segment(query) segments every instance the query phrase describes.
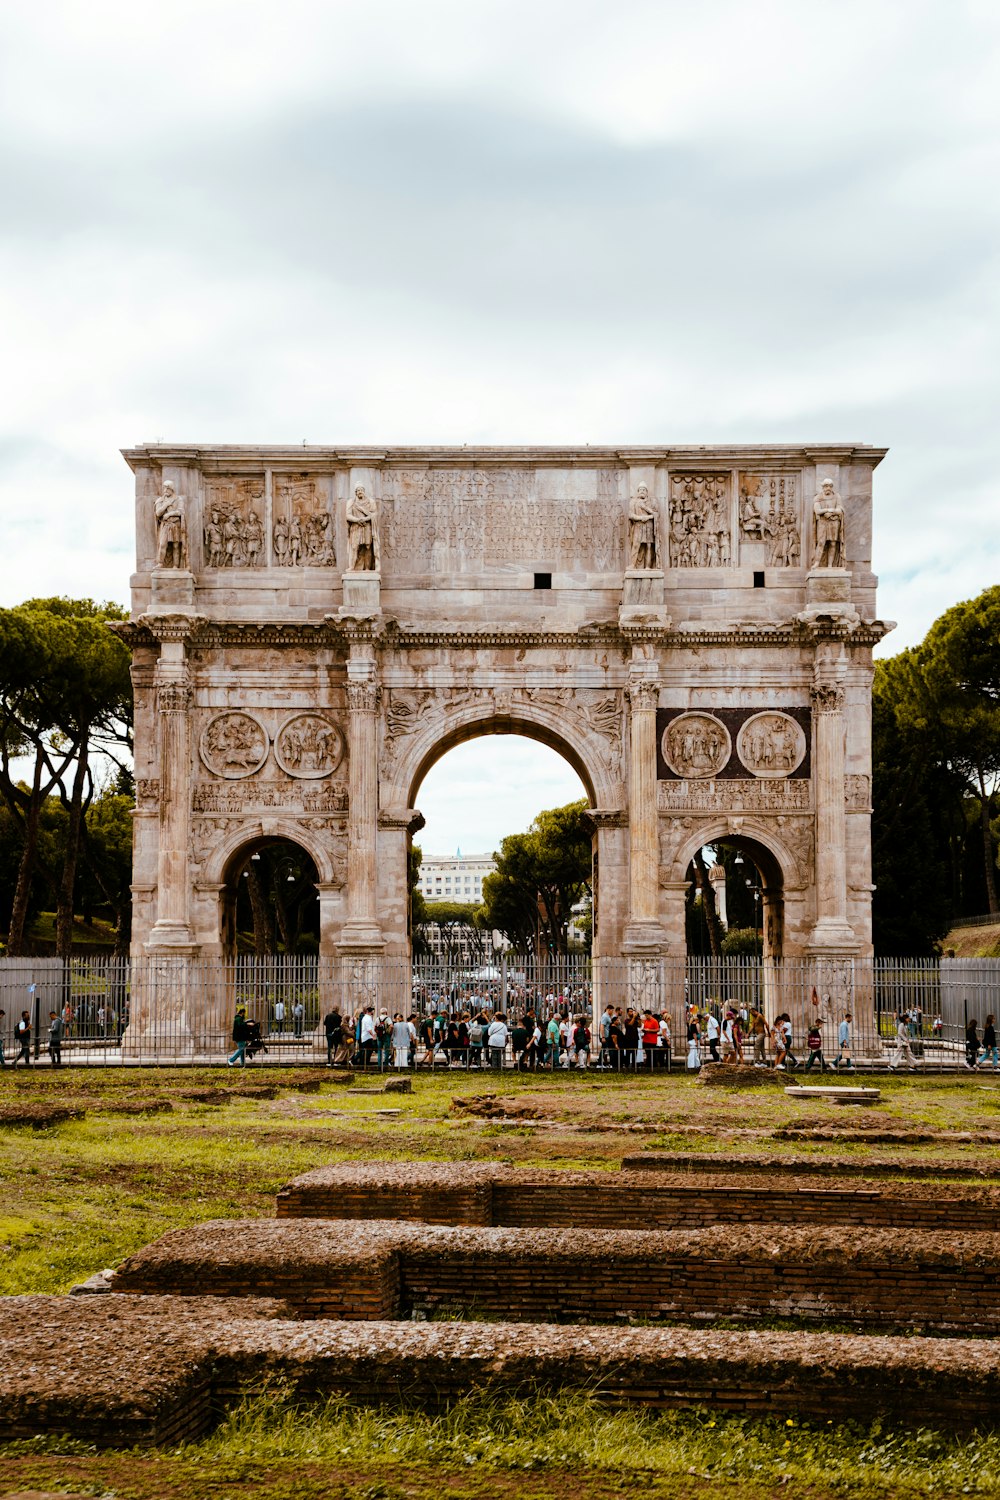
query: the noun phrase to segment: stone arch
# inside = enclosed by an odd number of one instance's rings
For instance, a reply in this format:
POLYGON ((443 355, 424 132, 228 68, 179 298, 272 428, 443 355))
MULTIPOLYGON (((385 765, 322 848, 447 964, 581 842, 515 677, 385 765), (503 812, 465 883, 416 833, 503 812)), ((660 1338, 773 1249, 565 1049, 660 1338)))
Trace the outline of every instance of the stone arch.
POLYGON ((786 842, 775 834, 770 825, 743 814, 737 817, 719 817, 706 821, 690 832, 685 840, 677 846, 665 877, 672 882, 683 881, 687 868, 698 849, 722 840, 736 847, 746 844, 763 853, 765 860, 774 862, 771 871, 762 871, 766 878, 770 875, 785 888, 804 886, 809 876, 800 867, 799 859, 786 842))
POLYGON ((763 821, 742 814, 737 816, 722 816, 707 820, 689 832, 664 864, 661 879, 674 909, 668 914, 668 924, 679 944, 684 930, 683 907, 687 884, 686 876, 690 863, 698 849, 710 844, 724 842, 749 857, 759 871, 762 902, 760 916, 765 958, 778 959, 796 949, 801 926, 801 898, 809 874, 801 868, 802 855, 763 821))
POLYGON ((519 702, 501 711, 485 705, 468 705, 455 710, 445 709, 416 731, 398 757, 389 780, 395 791, 395 800, 413 806, 420 785, 433 765, 457 745, 487 735, 520 735, 545 744, 561 755, 580 777, 592 807, 618 807, 624 798, 621 778, 612 771, 612 755, 607 741, 594 733, 576 715, 553 706, 519 702))
POLYGON ((305 829, 294 819, 275 817, 241 824, 230 834, 219 841, 208 851, 204 863, 201 883, 215 888, 228 883, 232 868, 238 856, 245 854, 266 843, 283 841, 297 845, 309 855, 316 867, 320 884, 332 884, 336 880, 332 852, 312 830, 305 829))

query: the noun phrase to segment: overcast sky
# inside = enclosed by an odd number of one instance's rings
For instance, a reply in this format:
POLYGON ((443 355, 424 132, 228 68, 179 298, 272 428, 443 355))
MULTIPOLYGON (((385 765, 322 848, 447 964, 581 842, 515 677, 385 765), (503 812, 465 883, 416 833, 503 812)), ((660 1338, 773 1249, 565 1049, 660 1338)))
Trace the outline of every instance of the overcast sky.
MULTIPOLYGON (((870 442, 893 450, 876 474, 875 570, 881 575, 880 613, 900 623, 886 650, 917 641, 938 612, 1000 579, 997 428, 1000 6, 990 0, 420 0, 172 0, 159 7, 94 0, 0 6, 0 382, 0 603, 62 591, 126 600, 133 553, 131 477, 117 449, 140 440, 264 442, 870 442)), ((580 794, 572 772, 553 782, 532 750, 514 775, 508 738, 461 748, 496 776, 514 776, 495 798, 457 776, 435 800, 430 777, 422 795, 428 851, 483 850, 539 809, 580 794)))

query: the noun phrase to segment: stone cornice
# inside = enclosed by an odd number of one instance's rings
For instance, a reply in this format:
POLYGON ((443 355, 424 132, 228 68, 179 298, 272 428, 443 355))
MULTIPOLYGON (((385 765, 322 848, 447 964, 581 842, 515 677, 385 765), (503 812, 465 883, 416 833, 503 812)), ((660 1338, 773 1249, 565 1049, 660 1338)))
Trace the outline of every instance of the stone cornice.
POLYGON ((464 650, 503 649, 613 650, 627 656, 637 639, 677 652, 693 648, 745 649, 812 645, 821 640, 841 641, 849 646, 874 647, 893 627, 891 622, 867 621, 852 626, 847 621, 821 618, 807 625, 797 620, 775 625, 749 622, 721 627, 621 629, 611 621, 566 631, 531 628, 455 629, 399 625, 394 619, 341 623, 329 617, 320 622, 298 621, 244 622, 174 616, 140 617, 138 621, 112 623, 111 627, 130 649, 154 647, 163 639, 186 639, 192 649, 217 648, 302 647, 346 652, 351 644, 370 641, 377 649, 395 651, 430 649, 464 650))
POLYGON ((803 467, 817 462, 870 464, 873 469, 889 450, 866 445, 844 444, 653 445, 568 447, 564 446, 367 447, 331 445, 267 446, 212 444, 168 444, 156 443, 120 450, 132 470, 145 465, 190 466, 209 472, 260 471, 263 467, 304 471, 357 466, 373 468, 385 463, 473 466, 505 465, 562 466, 618 466, 658 464, 703 467, 707 464, 729 466, 796 463, 803 467))

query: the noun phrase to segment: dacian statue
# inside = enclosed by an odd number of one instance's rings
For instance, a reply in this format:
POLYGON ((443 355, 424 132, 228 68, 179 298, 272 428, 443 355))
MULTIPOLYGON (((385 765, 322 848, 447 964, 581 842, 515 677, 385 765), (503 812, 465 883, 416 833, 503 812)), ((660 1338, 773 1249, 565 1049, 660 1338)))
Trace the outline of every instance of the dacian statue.
POLYGON ((815 544, 810 564, 810 568, 842 568, 844 563, 844 528, 845 514, 840 495, 836 490, 832 479, 825 478, 813 501, 815 544))
POLYGON ((657 568, 657 547, 656 531, 657 513, 655 505, 650 499, 647 486, 640 482, 629 504, 629 565, 631 570, 648 570, 657 568))
POLYGON ((172 481, 164 480, 162 492, 155 500, 155 514, 158 530, 156 567, 183 569, 186 565, 185 509, 183 497, 176 494, 172 481))
POLYGON ((348 526, 348 571, 380 571, 380 548, 378 522, 378 501, 373 497, 368 497, 364 486, 358 485, 347 502, 346 515, 348 526))

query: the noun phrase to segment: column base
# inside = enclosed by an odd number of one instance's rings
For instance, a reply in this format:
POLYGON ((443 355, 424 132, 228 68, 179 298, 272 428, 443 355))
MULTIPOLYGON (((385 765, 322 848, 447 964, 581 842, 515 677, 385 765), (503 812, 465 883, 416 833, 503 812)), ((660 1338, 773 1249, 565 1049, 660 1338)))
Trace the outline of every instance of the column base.
POLYGON ((373 958, 382 956, 385 948, 385 940, 380 927, 374 920, 363 918, 354 918, 347 921, 342 928, 337 943, 337 952, 343 957, 373 958))
POLYGON ((810 957, 854 956, 859 953, 862 945, 854 931, 848 923, 830 919, 821 919, 814 927, 810 935, 806 951, 810 957))
POLYGON ((142 947, 149 956, 154 956, 159 952, 163 952, 173 957, 179 956, 192 958, 200 954, 200 949, 188 924, 176 921, 166 920, 155 923, 142 947))
POLYGON ((666 956, 668 947, 666 928, 657 920, 633 920, 625 924, 622 940, 622 954, 626 957, 658 958, 666 956))

